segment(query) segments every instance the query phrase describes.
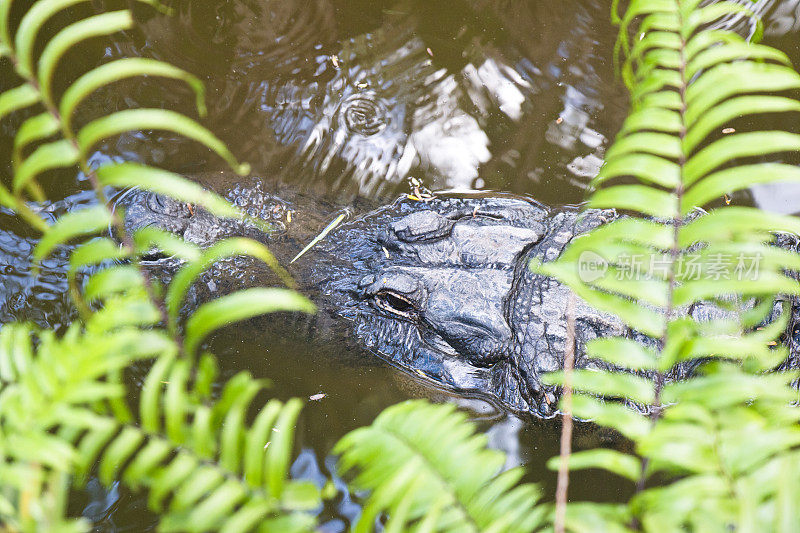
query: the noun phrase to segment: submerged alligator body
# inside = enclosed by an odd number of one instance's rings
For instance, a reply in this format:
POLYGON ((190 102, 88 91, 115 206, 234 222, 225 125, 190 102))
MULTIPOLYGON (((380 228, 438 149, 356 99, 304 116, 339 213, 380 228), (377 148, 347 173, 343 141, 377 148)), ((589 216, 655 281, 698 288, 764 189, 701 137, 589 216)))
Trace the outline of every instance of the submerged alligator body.
MULTIPOLYGON (((557 390, 542 383, 541 374, 562 369, 567 337, 566 308, 570 290, 553 279, 529 271, 529 260, 553 261, 573 238, 616 217, 611 211, 552 210, 526 198, 507 196, 487 197, 444 197, 421 201, 405 197, 342 224, 293 265, 295 275, 315 297, 323 312, 348 319, 357 342, 394 364, 446 387, 489 396, 510 410, 551 417, 557 410, 557 390)), ((246 223, 217 219, 200 209, 189 210, 174 201, 136 190, 124 198, 130 229, 156 224, 204 247, 224 236, 245 235, 267 242, 280 258, 289 259, 324 226, 324 216, 303 223, 302 199, 285 200, 254 187, 235 187, 228 196, 250 214, 272 221, 277 229, 267 236, 246 223)), ((614 335, 637 336, 616 317, 597 311, 578 298, 574 311, 577 366, 587 368, 598 364, 583 357, 585 343, 594 338, 614 335)), ((219 267, 212 278, 217 285, 227 278, 234 287, 260 281, 246 278, 253 264, 231 262, 219 267)), ((153 258, 152 263, 167 271, 172 260, 153 258)), ((700 318, 710 310, 699 305, 690 312, 700 318)), ((792 329, 787 335, 794 356, 798 353, 792 329)), ((692 367, 680 367, 671 378, 678 379, 692 367)))

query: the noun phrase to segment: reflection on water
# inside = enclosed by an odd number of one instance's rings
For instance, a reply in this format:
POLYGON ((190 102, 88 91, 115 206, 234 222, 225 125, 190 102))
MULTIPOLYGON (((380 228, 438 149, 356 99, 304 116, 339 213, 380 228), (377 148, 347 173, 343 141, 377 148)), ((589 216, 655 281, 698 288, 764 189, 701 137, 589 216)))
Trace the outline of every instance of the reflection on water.
MULTIPOLYGON (((202 76, 208 87, 210 117, 206 123, 265 179, 264 188, 299 187, 333 202, 336 207, 365 198, 371 203, 386 201, 407 188, 406 177, 415 176, 431 189, 494 190, 526 194, 552 206, 580 202, 625 114, 627 97, 613 76, 612 52, 615 33, 609 22, 609 2, 598 0, 533 1, 507 0, 236 0, 221 2, 175 1, 176 15, 170 18, 139 9, 142 31, 121 37, 113 45, 88 51, 81 60, 89 64, 123 54, 163 58, 202 76)), ((291 473, 319 483, 336 473, 329 449, 347 431, 369 423, 388 405, 416 396, 457 402, 471 412, 493 446, 508 453, 508 466, 526 465, 531 480, 542 481, 551 494, 554 478, 543 464, 558 451, 558 423, 523 420, 476 399, 460 398, 432 389, 343 341, 342 330, 315 322, 287 323, 278 317, 278 326, 222 333, 214 342, 227 376, 243 369, 273 380, 275 397, 326 395, 307 404, 298 433, 298 456, 291 473)), ((68 258, 63 250, 44 263, 39 277, 31 276, 30 256, 36 238, 6 212, 0 209, 0 323, 23 319, 60 329, 73 318, 64 277, 68 258)), ((96 154, 97 161, 112 157, 152 161, 192 175, 220 164, 204 151, 175 137, 138 133, 124 136, 96 154)), ((75 505, 98 522, 98 530, 137 531, 152 527, 141 497, 92 487, 75 505)), ((104 91, 88 104, 87 116, 131 105, 165 105, 189 112, 189 94, 170 81, 147 79, 121 85, 126 100, 119 102, 119 93, 104 91)), ((754 9, 768 13, 767 34, 797 61, 800 56, 796 34, 785 34, 800 25, 797 2, 756 1, 754 9)), ((62 172, 45 183, 51 196, 62 199, 45 205, 44 212, 52 217, 94 201, 81 182, 62 172)), ((629 489, 607 476, 591 472, 577 475, 570 491, 575 498, 621 500, 629 489)), ((360 510, 346 491, 323 509, 324 531, 342 531, 360 510)), ((800 189, 754 189, 752 199, 759 205, 784 212, 798 212, 800 189)), ((616 444, 587 426, 577 428, 577 449, 616 444)), ((14 129, 7 120, 0 127, 0 151, 9 153, 14 129)), ((1 71, 0 90, 9 82, 1 71)), ((319 212, 334 212, 330 204, 319 212)))
MULTIPOLYGON (((69 264, 67 251, 63 249, 57 250, 38 265, 38 272, 34 276, 32 254, 37 242, 35 233, 13 216, 4 208, 0 208, 0 324, 15 321, 30 321, 42 327, 50 327, 60 331, 73 320, 76 314, 68 295, 66 276, 69 264)), ((56 218, 71 210, 80 208, 94 201, 94 194, 84 192, 72 194, 64 200, 45 203, 39 213, 51 224, 56 218)))
POLYGON ((307 1, 231 2, 213 8, 181 1, 177 18, 166 21, 161 17, 147 22, 144 51, 206 74, 212 87, 212 125, 240 150, 259 173, 314 189, 386 199, 405 189, 405 178, 413 174, 434 189, 474 190, 487 188, 537 194, 545 202, 561 204, 581 201, 587 181, 595 174, 607 139, 624 113, 624 95, 615 83, 608 55, 614 40, 604 2, 572 1, 563 3, 491 1, 437 3, 409 0, 382 2, 307 1), (175 42, 175 35, 191 37, 187 46, 175 42))

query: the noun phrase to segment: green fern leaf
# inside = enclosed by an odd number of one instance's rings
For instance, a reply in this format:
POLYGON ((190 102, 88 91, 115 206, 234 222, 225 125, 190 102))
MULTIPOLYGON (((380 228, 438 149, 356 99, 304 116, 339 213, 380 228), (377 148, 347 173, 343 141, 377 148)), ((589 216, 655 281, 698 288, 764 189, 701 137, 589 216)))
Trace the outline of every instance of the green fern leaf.
MULTIPOLYGON (((639 491, 629 508, 644 531, 720 531, 749 527, 759 531, 797 519, 795 511, 772 504, 778 490, 764 489, 756 502, 747 498, 746 490, 780 484, 774 467, 800 447, 796 429, 797 409, 789 405, 797 394, 787 385, 797 377, 794 372, 759 373, 777 368, 789 351, 776 343, 788 335, 789 313, 779 313, 776 299, 800 295, 800 283, 788 272, 800 270, 797 250, 774 247, 775 233, 800 234, 799 220, 741 207, 715 207, 725 195, 762 183, 796 182, 800 176, 796 167, 778 161, 787 153, 800 153, 800 137, 795 133, 776 130, 734 132, 731 122, 763 113, 798 112, 798 100, 777 93, 800 89, 800 79, 785 54, 717 27, 726 17, 750 13, 746 7, 729 1, 701 5, 701 0, 632 0, 622 16, 612 7, 620 29, 617 51, 622 58, 621 74, 631 93, 631 110, 596 180, 588 206, 622 210, 652 218, 634 223, 623 217, 573 242, 556 262, 531 265, 537 271, 557 277, 591 305, 620 317, 629 327, 651 338, 643 343, 627 339, 600 339, 588 344, 585 358, 634 371, 630 374, 580 370, 573 373, 574 388, 594 395, 573 397, 574 414, 614 428, 635 441, 638 457, 597 450, 575 456, 571 463, 574 468, 599 467, 644 485, 649 476, 661 475, 663 486, 639 491), (576 271, 582 255, 590 252, 606 261, 609 279, 583 280, 576 271), (664 383, 675 365, 706 360, 695 378, 675 383, 664 383), (625 257, 653 258, 667 269, 645 266, 634 280, 627 281, 625 257), (758 257, 759 271, 750 277, 736 276, 737 258, 758 257), (620 404, 605 403, 600 397, 628 399, 650 407, 648 418, 620 404), (711 266, 719 275, 699 277, 683 267, 691 260, 708 272, 711 266)), ((607 506, 568 504, 567 527, 575 531, 628 527, 630 516, 612 514, 607 506)), ((563 376, 548 377, 549 382, 563 383, 563 376)))
POLYGON ((204 145, 224 159, 227 163, 241 175, 247 175, 250 171, 248 165, 237 161, 226 145, 210 132, 195 121, 181 114, 172 111, 160 109, 135 109, 116 112, 107 116, 96 119, 82 128, 78 134, 77 141, 83 155, 88 154, 90 149, 104 139, 129 131, 152 130, 162 130, 171 131, 196 141, 204 145))
POLYGON ((355 486, 372 492, 354 531, 369 531, 380 514, 388 511, 390 518, 387 528, 410 529, 416 525, 438 531, 486 530, 531 531, 538 529, 543 523, 543 509, 535 507, 539 491, 532 485, 516 485, 521 475, 521 470, 511 470, 497 477, 505 459, 501 453, 486 449, 486 436, 475 434, 475 428, 466 422, 466 417, 449 405, 433 405, 420 401, 408 401, 384 410, 371 426, 347 434, 337 445, 334 452, 341 454, 339 463, 343 473, 356 468, 355 486))

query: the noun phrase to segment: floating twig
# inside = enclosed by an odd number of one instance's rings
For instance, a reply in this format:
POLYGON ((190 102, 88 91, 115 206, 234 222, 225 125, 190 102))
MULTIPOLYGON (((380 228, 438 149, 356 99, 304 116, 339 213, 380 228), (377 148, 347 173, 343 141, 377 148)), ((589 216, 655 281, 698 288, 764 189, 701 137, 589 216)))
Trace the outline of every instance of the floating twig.
POLYGON ((342 213, 322 230, 322 232, 316 237, 300 252, 290 261, 290 265, 296 261, 306 253, 320 241, 323 239, 344 220, 347 215, 346 213, 342 213))

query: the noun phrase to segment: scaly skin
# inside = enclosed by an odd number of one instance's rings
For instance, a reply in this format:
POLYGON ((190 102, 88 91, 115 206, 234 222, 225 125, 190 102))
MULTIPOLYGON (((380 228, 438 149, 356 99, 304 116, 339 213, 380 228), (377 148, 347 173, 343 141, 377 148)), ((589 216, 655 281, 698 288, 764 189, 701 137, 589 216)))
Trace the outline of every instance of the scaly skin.
MULTIPOLYGON (((541 384, 541 374, 562 368, 566 339, 565 311, 569 290, 555 281, 528 271, 528 259, 554 260, 573 237, 614 217, 610 212, 553 211, 520 197, 441 198, 426 203, 403 199, 344 224, 294 265, 296 275, 317 298, 321 308, 351 321, 355 335, 366 347, 399 366, 456 389, 481 391, 514 410, 548 416, 555 412, 556 391, 541 384)), ((470 179, 486 158, 487 136, 459 105, 477 96, 473 106, 485 114, 481 89, 486 81, 468 65, 455 77, 435 64, 425 43, 396 24, 351 42, 336 54, 296 81, 294 75, 267 83, 261 103, 277 141, 300 148, 301 158, 319 174, 343 163, 362 191, 371 191, 406 176, 414 160, 442 175, 462 175, 470 179), (454 156, 439 160, 436 142, 460 142, 454 156)), ((274 229, 268 236, 241 222, 217 219, 207 213, 135 190, 124 198, 130 229, 155 224, 205 247, 226 236, 243 235, 266 241, 285 265, 332 218, 337 208, 282 191, 273 196, 256 182, 232 187, 227 196, 244 211, 272 222, 274 229)), ((575 309, 578 367, 597 364, 582 357, 587 340, 617 334, 636 336, 614 317, 598 312, 579 300, 575 309)), ((235 259, 214 266, 204 283, 196 286, 197 297, 266 282, 253 271, 253 262, 235 259)), ((503 0, 491 0, 482 4, 508 28, 510 43, 528 43, 529 17, 539 12, 533 7, 503 0)), ((517 74, 497 87, 518 86, 520 97, 534 94, 523 60, 506 66, 490 45, 477 65, 517 74)), ((778 33, 789 30, 798 3, 760 0, 750 7, 767 16, 769 29, 778 33)), ((786 336, 795 362, 800 329, 795 318, 786 336)), ((265 40, 242 45, 259 53, 276 39, 267 31, 265 40)), ((167 278, 174 261, 153 258, 152 264, 167 278)), ((749 19, 737 17, 725 22, 743 33, 749 32, 749 19)), ((716 309, 700 305, 688 311, 697 318, 712 316, 716 309)), ((520 146, 532 146, 530 133, 521 129, 520 146)), ((324 14, 326 2, 320 0, 310 13, 324 14)), ((692 365, 679 368, 670 378, 680 378, 692 365)), ((254 35, 239 32, 248 42, 254 35)), ((785 238, 782 245, 797 247, 785 238)))
MULTIPOLYGON (((484 197, 439 198, 425 202, 403 198, 341 225, 293 266, 295 275, 314 293, 321 310, 351 321, 353 333, 363 346, 400 367, 456 390, 483 393, 514 411, 547 417, 555 414, 558 390, 542 384, 541 374, 562 369, 566 344, 566 311, 569 289, 554 280, 528 270, 529 260, 553 261, 573 238, 616 217, 611 211, 551 210, 528 199, 509 196, 484 197)), ((266 241, 280 258, 289 259, 301 249, 324 224, 324 215, 311 222, 299 211, 288 224, 285 214, 303 204, 302 196, 290 201, 262 192, 259 187, 235 187, 229 197, 253 215, 272 221, 276 229, 270 236, 238 221, 219 220, 200 209, 189 210, 173 201, 137 191, 125 197, 130 229, 156 224, 204 247, 225 236, 244 235, 266 241)), ((643 339, 615 317, 598 311, 576 298, 575 319, 577 366, 587 368, 603 366, 584 357, 586 343, 593 338, 620 335, 643 339)), ((252 262, 233 260, 216 266, 211 277, 216 292, 224 284, 233 289, 264 282, 251 274, 252 262)), ((721 311, 700 304, 688 311, 698 319, 707 318, 721 311)), ((798 352, 794 321, 788 334, 794 361, 798 352)), ((668 378, 679 379, 692 371, 693 364, 678 367, 668 378)), ((175 260, 153 260, 164 273, 175 260)), ((785 239, 783 246, 798 246, 785 239)))
MULTIPOLYGON (((530 272, 526 265, 531 257, 552 261, 575 234, 613 218, 613 213, 592 211, 583 216, 574 211, 553 212, 529 200, 513 197, 485 198, 444 198, 425 203, 404 199, 369 214, 334 233, 320 249, 314 272, 320 275, 328 300, 339 313, 353 321, 357 337, 368 347, 400 365, 453 388, 488 393, 511 409, 546 416, 555 412, 556 391, 541 385, 541 373, 561 368, 565 346, 564 312, 568 290, 558 283, 530 272)), ((594 327, 607 334, 625 329, 616 318, 597 312, 581 302, 576 309, 580 345, 594 333, 594 327)))

